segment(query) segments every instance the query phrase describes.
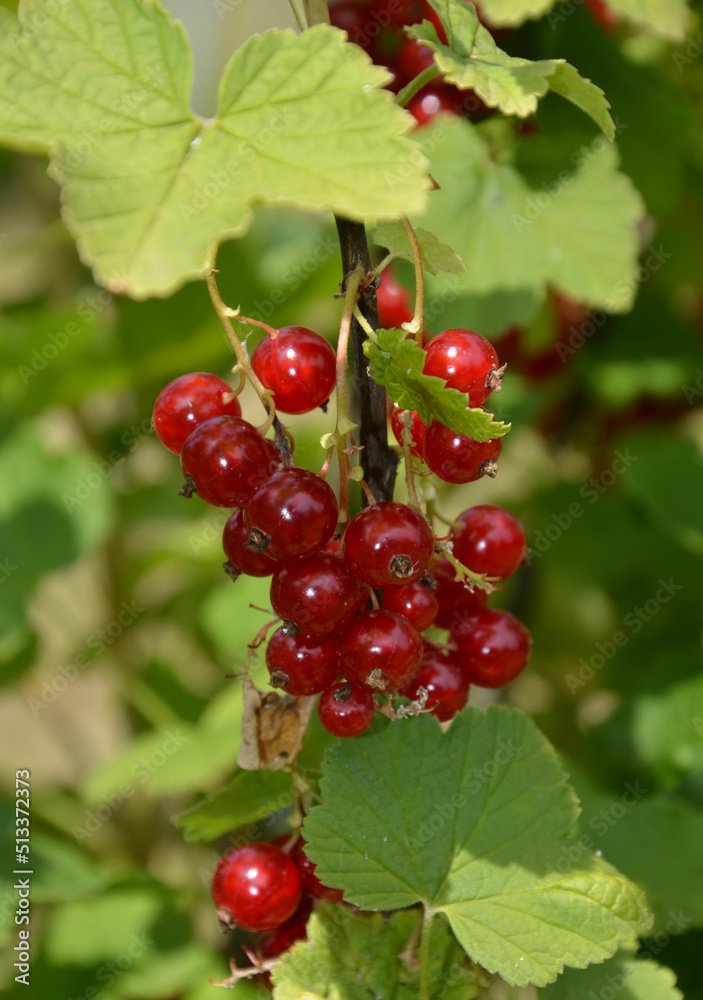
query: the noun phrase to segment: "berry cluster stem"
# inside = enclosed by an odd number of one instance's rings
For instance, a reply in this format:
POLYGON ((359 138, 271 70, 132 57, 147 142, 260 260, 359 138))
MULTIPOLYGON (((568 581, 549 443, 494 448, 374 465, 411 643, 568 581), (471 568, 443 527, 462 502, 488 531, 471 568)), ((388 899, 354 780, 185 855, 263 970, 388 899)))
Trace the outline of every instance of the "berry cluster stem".
POLYGON ((424 288, 424 272, 418 240, 414 230, 408 218, 404 216, 402 221, 407 233, 413 256, 416 288, 415 301, 415 308, 413 318, 409 324, 404 324, 404 328, 415 335, 416 340, 421 348, 423 344, 424 288))
MULTIPOLYGON (((217 270, 213 266, 207 278, 207 286, 213 306, 220 320, 236 356, 240 375, 240 386, 242 373, 248 378, 268 413, 268 418, 259 430, 263 435, 273 423, 276 413, 271 392, 264 387, 256 375, 251 365, 248 353, 238 336, 231 321, 231 316, 238 316, 236 312, 227 307, 220 294, 216 278, 217 270)), ((252 325, 259 325, 258 322, 251 321, 252 325)), ((241 322, 250 322, 242 317, 241 322)))
POLYGON ((352 317, 357 300, 363 273, 358 267, 347 276, 346 283, 344 305, 340 326, 336 360, 336 415, 335 440, 339 465, 340 483, 340 502, 339 507, 340 521, 343 525, 348 519, 349 503, 349 481, 351 477, 351 469, 347 447, 347 436, 355 426, 349 416, 346 382, 347 368, 347 358, 352 317))

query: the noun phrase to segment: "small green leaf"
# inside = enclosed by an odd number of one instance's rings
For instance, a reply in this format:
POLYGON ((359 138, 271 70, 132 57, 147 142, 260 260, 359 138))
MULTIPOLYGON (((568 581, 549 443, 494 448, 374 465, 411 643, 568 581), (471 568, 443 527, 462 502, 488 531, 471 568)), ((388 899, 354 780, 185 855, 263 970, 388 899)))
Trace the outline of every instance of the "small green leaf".
POLYGON ((606 0, 608 6, 617 13, 621 14, 642 28, 647 28, 674 41, 681 41, 685 38, 686 29, 691 12, 687 0, 606 0))
POLYGON ((229 783, 216 794, 197 804, 174 818, 173 823, 182 829, 187 841, 211 841, 225 833, 238 827, 258 821, 278 810, 292 804, 291 781, 289 774, 276 771, 245 771, 239 768, 229 783))
POLYGON ((367 340, 364 344, 364 351, 370 362, 371 377, 385 388, 390 398, 404 409, 416 411, 423 422, 430 424, 434 418, 456 432, 467 435, 479 441, 487 441, 506 435, 511 425, 494 420, 492 414, 480 408, 470 408, 467 395, 447 386, 441 378, 423 374, 425 353, 415 340, 407 337, 402 330, 378 330, 378 344, 367 340))
POLYGON ((568 970, 553 984, 539 991, 540 1000, 582 1000, 586 998, 616 995, 619 1000, 683 1000, 683 996, 676 986, 676 975, 669 969, 649 960, 637 959, 631 955, 620 953, 602 964, 591 965, 584 970, 568 970))
POLYGON ((426 164, 416 145, 405 137, 413 121, 382 88, 390 76, 338 30, 321 24, 299 35, 275 29, 250 37, 229 61, 220 83, 218 112, 214 119, 204 120, 190 110, 191 55, 184 30, 159 4, 137 0, 92 0, 89 10, 80 0, 65 0, 42 22, 32 20, 30 3, 20 7, 19 19, 0 9, 0 142, 52 155, 51 173, 63 187, 63 216, 77 239, 82 258, 93 267, 102 284, 138 298, 168 294, 186 279, 203 276, 218 242, 248 229, 254 203, 291 204, 314 210, 332 210, 357 220, 422 210, 427 200, 426 164))
POLYGON ((644 695, 636 700, 632 709, 629 736, 637 756, 656 777, 657 781, 667 787, 675 787, 691 776, 703 777, 703 676, 699 675, 676 685, 657 695, 644 695))
MULTIPOLYGON (((418 931, 422 915, 418 910, 401 911, 386 918, 379 914, 355 916, 350 912, 326 904, 319 907, 308 923, 308 940, 285 953, 273 974, 276 1000, 314 1000, 334 997, 340 1000, 376 1000, 380 997, 396 1000, 417 1000, 419 992, 418 976, 404 956, 418 931)), ((478 995, 485 978, 481 972, 470 967, 462 950, 444 922, 436 919, 432 926, 430 975, 430 997, 437 1000, 469 1000, 478 995)))
POLYGON ((445 734, 433 717, 423 716, 404 722, 377 722, 364 736, 327 751, 320 791, 325 804, 311 809, 304 830, 309 854, 323 883, 345 890, 345 899, 364 909, 392 910, 419 903, 445 913, 455 934, 473 961, 515 985, 547 985, 568 965, 580 968, 613 955, 620 944, 630 941, 652 920, 640 890, 585 852, 578 869, 569 867, 566 847, 578 813, 577 800, 553 749, 528 717, 518 711, 491 706, 486 713, 471 708, 457 715, 445 734))
POLYGON ((499 48, 490 32, 480 24, 473 4, 447 0, 429 0, 439 15, 447 33, 447 45, 441 43, 434 25, 427 21, 410 29, 409 34, 430 47, 435 55, 435 60, 447 81, 460 88, 474 90, 487 106, 497 108, 505 114, 527 117, 536 111, 539 100, 551 89, 573 103, 593 119, 609 139, 614 139, 615 127, 608 110, 610 106, 600 88, 578 74, 577 70, 562 59, 533 61, 509 55, 499 48))
MULTIPOLYGON (((490 24, 499 27, 518 27, 526 20, 540 17, 553 7, 557 0, 481 0, 481 13, 490 24)), ((570 8, 570 13, 574 11, 570 8)))
MULTIPOLYGON (((423 267, 433 275, 441 271, 457 274, 462 273, 465 269, 462 261, 452 248, 438 239, 433 233, 421 228, 416 228, 415 231, 423 267)), ((373 242, 388 249, 389 253, 396 257, 400 257, 412 262, 414 258, 408 234, 402 222, 396 221, 384 221, 378 223, 371 235, 373 242)))

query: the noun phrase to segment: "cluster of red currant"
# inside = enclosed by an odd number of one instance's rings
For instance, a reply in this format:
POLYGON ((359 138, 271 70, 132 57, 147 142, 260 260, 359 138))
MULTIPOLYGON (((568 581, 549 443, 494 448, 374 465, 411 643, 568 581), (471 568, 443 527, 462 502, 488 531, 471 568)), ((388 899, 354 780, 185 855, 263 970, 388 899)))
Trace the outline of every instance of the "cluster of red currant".
MULTIPOLYGON (((154 410, 154 426, 161 441, 181 458, 188 497, 194 492, 217 507, 237 507, 224 528, 223 543, 229 575, 272 576, 270 600, 281 625, 269 640, 265 658, 273 685, 294 696, 320 695, 318 716, 329 733, 345 737, 358 735, 370 726, 377 706, 373 695, 398 693, 409 698, 427 697, 429 710, 445 721, 466 704, 470 682, 494 688, 513 680, 527 663, 531 641, 524 627, 508 613, 484 608, 486 593, 454 582, 454 568, 445 557, 435 558, 435 536, 422 512, 397 502, 374 502, 351 519, 341 539, 338 532, 339 512, 335 494, 321 475, 289 465, 272 443, 241 417, 239 405, 226 383, 214 375, 196 373, 179 377, 160 393, 154 410), (447 653, 421 637, 434 623, 450 628, 453 650, 447 653), (432 591, 441 587, 440 602, 432 591)), ((325 402, 335 381, 335 356, 326 339, 306 328, 292 327, 270 332, 253 353, 252 367, 282 413, 303 413, 325 402)), ((525 538, 519 522, 504 509, 485 505, 463 512, 451 533, 454 557, 472 573, 500 582, 513 572, 524 556, 525 538)), ((425 370, 467 394, 471 403, 481 404, 500 383, 499 363, 491 344, 470 330, 448 330, 433 339, 427 348, 425 370)), ((483 444, 434 422, 427 428, 414 413, 410 427, 413 448, 422 453, 431 470, 450 482, 468 482, 493 471, 501 439, 483 444)), ((393 413, 395 431, 402 440, 403 410, 393 413)))
MULTIPOLYGON (((233 849, 223 856, 215 871, 212 883, 212 895, 221 924, 228 929, 236 927, 260 934, 256 947, 255 959, 257 966, 277 958, 297 941, 306 939, 306 925, 315 899, 339 904, 343 898, 343 891, 322 885, 315 872, 315 866, 305 854, 305 841, 293 834, 280 836, 271 841, 250 843, 233 849)), ((270 985, 268 975, 265 971, 262 979, 270 985)))

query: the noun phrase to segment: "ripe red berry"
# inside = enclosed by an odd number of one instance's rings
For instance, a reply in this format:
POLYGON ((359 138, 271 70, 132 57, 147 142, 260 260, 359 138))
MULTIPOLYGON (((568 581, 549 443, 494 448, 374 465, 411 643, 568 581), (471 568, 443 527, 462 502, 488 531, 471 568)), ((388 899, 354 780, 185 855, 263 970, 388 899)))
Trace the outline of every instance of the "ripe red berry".
POLYGON ((422 456, 424 438, 427 430, 427 426, 419 417, 415 411, 406 411, 394 406, 391 412, 391 424, 394 435, 399 445, 403 447, 403 429, 404 421, 410 419, 410 436, 413 443, 412 452, 418 456, 422 456))
POLYGON ((619 18, 617 13, 603 0, 586 0, 586 4, 596 21, 604 28, 609 31, 613 29, 618 24, 619 18))
POLYGON ((409 620, 419 633, 431 627, 436 620, 438 609, 437 599, 432 591, 420 582, 400 587, 389 588, 383 595, 382 609, 397 614, 409 620))
POLYGON ((434 63, 433 53, 429 46, 423 45, 413 39, 403 37, 394 60, 394 69, 401 82, 405 85, 434 63))
POLYGON ((333 631, 344 620, 356 611, 361 598, 359 583, 342 559, 334 555, 318 552, 310 557, 282 562, 274 573, 271 586, 271 603, 275 613, 285 620, 292 622, 308 634, 320 635, 333 631))
POLYGON ((457 527, 452 531, 453 553, 457 559, 474 572, 504 580, 514 573, 524 557, 526 540, 524 530, 519 520, 512 513, 496 505, 481 504, 466 510, 456 518, 457 527))
POLYGON ((459 663, 453 655, 442 651, 425 640, 422 662, 418 672, 411 682, 402 690, 402 694, 414 700, 418 695, 419 688, 424 687, 428 693, 427 707, 440 721, 448 721, 467 704, 469 692, 469 679, 459 663))
POLYGON ((258 941, 256 949, 257 956, 261 961, 278 957, 288 950, 296 943, 307 938, 307 923, 311 909, 310 905, 305 905, 305 899, 294 915, 279 927, 265 932, 258 941))
MULTIPOLYGON (((222 416, 210 419, 199 425, 186 440, 181 453, 181 462, 184 475, 192 480, 199 496, 206 502, 214 506, 225 507, 244 507, 256 491, 269 477, 272 471, 270 453, 264 441, 249 423, 235 416, 222 416)), ((184 495, 190 495, 192 488, 187 479, 184 495)))
POLYGON ((266 651, 266 662, 271 678, 272 685, 296 696, 312 695, 322 692, 335 681, 339 672, 336 656, 335 640, 326 636, 309 635, 301 632, 291 636, 279 628, 270 639, 266 651))
POLYGON ((491 391, 500 389, 500 375, 497 355, 491 344, 480 335, 470 330, 462 329, 450 329, 433 338, 428 344, 423 372, 428 375, 436 376, 444 380, 447 385, 468 394, 470 407, 480 406, 487 398, 491 391))
POLYGON ((326 481, 314 473, 300 468, 285 468, 277 471, 255 492, 245 511, 244 520, 250 534, 247 544, 253 551, 264 552, 273 560, 282 560, 311 554, 322 547, 332 536, 337 526, 338 510, 334 493, 326 481))
POLYGON ((465 435, 458 434, 437 421, 433 421, 425 436, 423 452, 425 461, 429 468, 444 481, 456 484, 462 484, 475 481, 484 475, 495 476, 497 472, 497 460, 502 447, 502 439, 497 438, 487 442, 479 442, 465 435))
POLYGON ((405 617, 382 610, 373 610, 357 615, 341 634, 338 641, 338 663, 342 674, 352 684, 382 692, 398 690, 410 681, 419 668, 422 656, 422 640, 420 634, 405 617))
POLYGON ((386 268, 381 275, 380 285, 376 292, 378 317, 381 328, 398 328, 405 322, 410 322, 413 317, 413 311, 408 290, 403 286, 399 284, 390 269, 386 268))
POLYGON ((344 894, 342 890, 324 885, 316 875, 316 866, 307 856, 304 849, 306 845, 305 840, 299 840, 293 849, 292 856, 299 868, 304 888, 315 898, 335 903, 342 902, 344 894))
POLYGON ((424 517, 405 505, 394 502, 381 502, 363 510, 350 521, 344 537, 344 557, 348 566, 359 579, 373 587, 400 586, 418 581, 426 570, 434 550, 434 541, 432 531, 424 517))
POLYGON ((368 51, 371 40, 366 28, 370 10, 370 3, 366 0, 333 0, 329 5, 330 22, 334 26, 347 32, 348 40, 368 51))
MULTIPOLYGON (((264 553, 254 552, 243 546, 250 534, 244 522, 244 513, 242 509, 238 509, 229 518, 225 525, 222 538, 224 552, 233 569, 250 576, 261 577, 271 575, 276 567, 275 562, 264 553)), ((233 575, 232 570, 228 569, 229 575, 233 575)))
MULTIPOLYGON (((407 104, 407 109, 415 118, 419 126, 431 121, 441 112, 455 114, 460 98, 447 87, 440 83, 430 83, 415 95, 407 104)), ((427 372, 427 374, 434 374, 434 372, 427 372)))
POLYGON ((168 384, 159 394, 154 407, 153 424, 157 438, 173 453, 180 454, 185 440, 198 425, 211 418, 224 415, 241 416, 240 404, 236 397, 225 403, 222 396, 232 391, 229 385, 217 376, 200 372, 180 376, 168 384))
POLYGON ((279 927, 293 915, 302 897, 302 883, 298 869, 293 860, 278 847, 268 843, 251 843, 229 851, 218 864, 212 881, 212 895, 221 923, 228 928, 238 927, 250 931, 262 931, 279 927))
POLYGON ((452 637, 456 645, 456 656, 470 682, 484 688, 500 688, 512 682, 525 668, 529 660, 532 639, 529 632, 517 618, 507 611, 484 609, 456 624, 452 630, 452 637))
POLYGON ((375 704, 371 692, 364 688, 346 683, 338 683, 327 689, 320 697, 317 709, 319 719, 324 728, 335 737, 346 738, 359 735, 369 728, 373 720, 375 709, 375 704))
POLYGON ((263 385, 274 393, 274 401, 277 409, 284 413, 297 414, 309 412, 327 401, 334 387, 336 378, 336 362, 335 353, 327 340, 313 330, 298 325, 280 328, 275 338, 268 334, 256 348, 251 359, 254 370, 263 385))
POLYGON ((488 597, 487 592, 477 587, 471 590, 460 581, 455 580, 456 571, 453 566, 443 555, 435 559, 430 569, 431 574, 437 584, 435 594, 438 604, 438 613, 435 623, 437 627, 446 629, 450 628, 461 620, 485 607, 488 597))

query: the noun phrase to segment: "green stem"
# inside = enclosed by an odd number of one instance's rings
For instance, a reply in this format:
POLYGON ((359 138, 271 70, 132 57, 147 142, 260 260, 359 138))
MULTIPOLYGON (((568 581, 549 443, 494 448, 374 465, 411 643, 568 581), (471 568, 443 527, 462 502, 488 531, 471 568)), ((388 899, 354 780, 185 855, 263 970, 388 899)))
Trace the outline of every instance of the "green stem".
MULTIPOLYGON (((207 285, 212 303, 226 333, 237 359, 239 370, 248 378, 268 413, 268 417, 264 425, 258 430, 264 435, 275 419, 275 408, 271 392, 264 387, 256 375, 251 365, 247 351, 237 335, 230 318, 235 312, 227 307, 221 297, 217 284, 216 277, 217 271, 213 266, 207 278, 207 285)), ((252 321, 252 325, 259 325, 257 321, 252 321)))
POLYGON ((307 18, 308 26, 312 27, 317 24, 323 23, 330 24, 330 18, 328 9, 327 0, 304 0, 305 9, 307 18))
POLYGON ((438 75, 440 74, 439 68, 433 63, 414 78, 397 94, 395 101, 400 107, 405 107, 412 98, 428 83, 438 75))
POLYGON ((335 439, 339 464, 340 482, 340 522, 345 523, 348 518, 350 467, 349 457, 347 451, 347 437, 354 425, 349 416, 347 392, 347 359, 351 322, 363 274, 362 269, 357 269, 348 275, 346 287, 344 304, 337 347, 336 370, 336 416, 335 439))
POLYGON ((307 29, 308 25, 307 17, 305 7, 304 0, 290 0, 290 4, 299 27, 301 31, 307 29))
POLYGON ((404 324, 404 328, 415 335, 416 340, 420 347, 423 347, 422 339, 424 308, 424 275, 421 255, 417 238, 414 230, 408 218, 403 216, 402 221, 408 235, 412 251, 415 273, 416 290, 415 301, 415 309, 412 321, 408 324, 404 324))
POLYGON ((419 977, 419 1000, 430 1000, 430 985, 431 927, 432 921, 435 915, 435 911, 427 909, 424 914, 419 951, 420 970, 419 977))

